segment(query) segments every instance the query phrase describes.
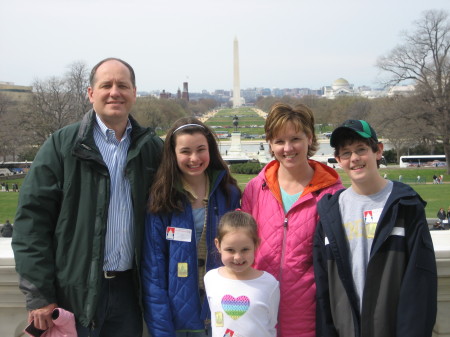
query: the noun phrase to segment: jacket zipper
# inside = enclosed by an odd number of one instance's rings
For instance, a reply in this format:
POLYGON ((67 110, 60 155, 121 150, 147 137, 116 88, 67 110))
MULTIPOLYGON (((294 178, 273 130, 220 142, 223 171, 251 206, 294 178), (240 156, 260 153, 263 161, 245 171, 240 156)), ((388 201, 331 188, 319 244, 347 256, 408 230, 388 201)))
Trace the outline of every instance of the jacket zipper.
MULTIPOLYGON (((288 218, 285 216, 283 223, 283 232, 282 251, 280 263, 278 278, 279 281, 281 281, 282 277, 284 260, 285 252, 286 239, 287 235, 288 223, 288 218)), ((264 181, 262 188, 268 188, 266 182, 264 181)), ((276 198, 272 191, 269 188, 270 193, 276 198)), ((284 208, 282 207, 284 206, 280 205, 281 208, 284 208)))
POLYGON ((285 251, 286 241, 288 226, 288 219, 286 216, 283 222, 283 233, 282 250, 280 263, 280 267, 279 271, 278 280, 281 281, 282 277, 283 267, 284 263, 285 251))
MULTIPOLYGON (((103 167, 106 168, 107 174, 106 174, 108 179, 110 179, 109 172, 104 161, 99 159, 98 157, 99 153, 87 145, 83 143, 80 143, 80 147, 81 147, 86 151, 87 151, 91 154, 95 154, 96 156, 92 158, 87 157, 82 153, 75 154, 75 156, 77 156, 82 159, 87 161, 91 160, 103 167)), ((89 324, 88 327, 89 328, 88 337, 90 337, 92 332, 96 329, 96 323, 95 319, 92 319, 89 324)), ((104 242, 101 247, 100 251, 104 253, 104 242)), ((106 229, 106 222, 104 225, 106 229)), ((98 300, 96 305, 97 307, 98 305, 98 300)), ((109 206, 109 200, 108 202, 108 208, 109 206)), ((108 197, 109 195, 111 193, 108 193, 108 197)), ((94 311, 94 315, 95 317, 95 313, 94 311)), ((108 192, 110 192, 109 189, 108 192)))

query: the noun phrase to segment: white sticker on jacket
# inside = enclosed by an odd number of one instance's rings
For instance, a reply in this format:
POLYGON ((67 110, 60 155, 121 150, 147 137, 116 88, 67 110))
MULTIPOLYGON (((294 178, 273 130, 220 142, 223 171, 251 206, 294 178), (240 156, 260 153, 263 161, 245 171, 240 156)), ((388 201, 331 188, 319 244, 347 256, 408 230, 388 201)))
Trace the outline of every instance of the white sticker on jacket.
POLYGON ((172 227, 167 227, 166 232, 166 240, 180 241, 187 242, 191 242, 192 236, 192 231, 191 229, 172 227))
POLYGON ((403 227, 394 227, 391 232, 390 235, 399 236, 405 236, 405 228, 403 227))

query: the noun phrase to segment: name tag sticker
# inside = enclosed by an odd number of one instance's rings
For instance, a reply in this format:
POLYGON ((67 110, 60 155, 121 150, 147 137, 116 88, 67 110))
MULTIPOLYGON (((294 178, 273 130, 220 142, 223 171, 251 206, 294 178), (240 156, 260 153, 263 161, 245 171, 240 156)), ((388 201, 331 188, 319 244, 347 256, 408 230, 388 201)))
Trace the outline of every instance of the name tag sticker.
POLYGON ((220 312, 215 312, 215 321, 216 327, 222 327, 224 326, 224 322, 223 313, 219 311, 220 312))
POLYGON ((225 333, 223 337, 232 337, 236 336, 234 331, 230 329, 226 329, 225 333))
POLYGON ((191 229, 172 227, 167 227, 166 232, 166 240, 170 240, 186 242, 191 242, 192 236, 192 231, 191 229))
POLYGON ((178 272, 177 270, 178 277, 188 277, 188 265, 189 264, 180 262, 179 264, 178 262, 178 272))
POLYGON ((380 216, 382 211, 382 207, 377 209, 369 210, 364 211, 364 221, 366 233, 366 237, 370 239, 374 238, 378 222, 379 222, 380 216))

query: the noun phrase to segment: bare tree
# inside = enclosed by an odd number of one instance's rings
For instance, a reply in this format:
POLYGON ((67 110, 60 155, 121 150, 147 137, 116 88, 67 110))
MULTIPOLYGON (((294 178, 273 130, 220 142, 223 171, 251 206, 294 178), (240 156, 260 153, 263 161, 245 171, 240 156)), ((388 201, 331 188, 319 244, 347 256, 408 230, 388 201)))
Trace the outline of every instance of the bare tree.
POLYGON ((74 119, 78 120, 82 118, 85 113, 91 108, 91 104, 88 98, 87 91, 89 84, 89 75, 90 71, 85 63, 80 61, 78 61, 73 63, 69 66, 69 70, 66 75, 66 79, 68 83, 68 87, 71 94, 73 100, 72 104, 73 108, 74 119))
POLYGON ((175 100, 159 99, 152 97, 143 97, 137 99, 136 103, 133 108, 132 113, 133 117, 143 126, 155 128, 158 127, 167 128, 176 120, 187 115, 187 113, 179 103, 175 100))
POLYGON ((165 116, 163 116, 162 112, 158 107, 156 103, 157 99, 153 97, 143 97, 137 99, 136 103, 133 108, 132 115, 138 122, 142 126, 155 128, 164 124, 165 116))
POLYGON ((2 93, 0 93, 0 137, 1 141, 0 146, 0 155, 5 162, 7 156, 11 154, 12 150, 11 146, 13 143, 13 139, 12 135, 14 135, 13 126, 11 122, 11 118, 13 115, 13 109, 14 103, 9 96, 2 93))
POLYGON ((28 141, 28 134, 24 131, 23 126, 22 114, 19 112, 23 111, 23 107, 30 98, 31 94, 27 94, 19 96, 0 93, 0 156, 3 161, 10 160, 16 160, 20 154, 24 146, 30 144, 28 141))
POLYGON ((0 116, 7 112, 9 107, 13 104, 13 102, 8 95, 6 95, 2 93, 0 93, 0 116))
POLYGON ((370 118, 370 122, 379 132, 378 137, 385 139, 391 144, 397 155, 397 163, 402 154, 408 153, 410 148, 418 145, 422 142, 428 139, 429 136, 433 134, 433 129, 430 130, 426 120, 422 118, 426 113, 427 108, 420 98, 414 96, 412 97, 402 97, 384 98, 378 99, 373 102, 373 112, 370 118))
POLYGON ((36 79, 33 83, 33 96, 27 105, 27 108, 22 111, 21 115, 23 123, 21 128, 35 135, 34 144, 42 144, 47 138, 50 135, 57 130, 77 120, 77 116, 72 112, 75 110, 69 84, 67 80, 55 77, 44 81, 36 79))
POLYGON ((62 127, 80 120, 90 107, 90 103, 87 96, 87 90, 89 83, 89 73, 86 65, 82 62, 75 62, 69 66, 69 70, 64 77, 52 77, 46 80, 36 79, 33 83, 33 92, 32 97, 23 109, 20 110, 21 124, 21 129, 26 131, 31 145, 41 145, 47 138, 51 134, 62 127))
MULTIPOLYGON (((208 111, 216 107, 219 104, 213 99, 201 99, 197 100, 193 100, 189 101, 187 105, 184 107, 182 104, 181 106, 185 108, 186 111, 192 115, 193 116, 200 116, 204 114, 208 111)), ((183 102, 177 101, 181 104, 183 102)))
POLYGON ((416 28, 414 32, 404 34, 404 43, 393 49, 389 54, 378 59, 377 66, 393 76, 385 84, 393 84, 405 81, 414 81, 416 85, 416 90, 430 107, 430 112, 426 119, 432 125, 444 147, 447 163, 447 173, 450 173, 450 54, 450 24, 448 12, 440 10, 424 11, 422 18, 415 22, 416 28))
POLYGON ((358 98, 347 110, 348 115, 347 118, 352 119, 361 119, 366 120, 370 119, 372 105, 368 98, 358 98))

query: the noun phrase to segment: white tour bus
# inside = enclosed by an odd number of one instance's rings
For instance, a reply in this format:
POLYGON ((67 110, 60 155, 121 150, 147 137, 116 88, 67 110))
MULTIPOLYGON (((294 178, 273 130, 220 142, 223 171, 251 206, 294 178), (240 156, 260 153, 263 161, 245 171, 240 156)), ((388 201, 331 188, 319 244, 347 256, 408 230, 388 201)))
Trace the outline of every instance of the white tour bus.
MULTIPOLYGON (((320 155, 316 155, 312 157, 309 159, 315 160, 327 165, 328 166, 336 169, 338 168, 340 169, 341 167, 337 161, 335 157, 331 156, 320 155)), ((386 168, 386 166, 387 164, 385 159, 383 155, 380 164, 380 168, 386 168)))
POLYGON ((399 164, 400 168, 413 167, 443 167, 447 166, 445 155, 409 155, 405 156, 401 156, 399 164))

